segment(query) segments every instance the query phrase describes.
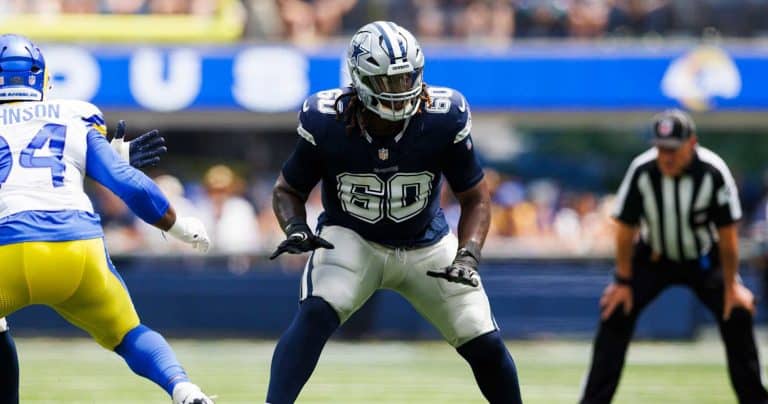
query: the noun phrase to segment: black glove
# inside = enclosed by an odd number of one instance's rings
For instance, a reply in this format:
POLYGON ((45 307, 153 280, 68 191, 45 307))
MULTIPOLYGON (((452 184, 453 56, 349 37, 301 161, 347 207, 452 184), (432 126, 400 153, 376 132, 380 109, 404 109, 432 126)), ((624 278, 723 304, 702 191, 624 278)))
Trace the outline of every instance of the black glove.
MULTIPOLYGON (((117 125, 114 134, 107 134, 107 140, 111 143, 115 140, 122 140, 129 143, 128 157, 130 165, 136 168, 141 168, 149 166, 154 166, 159 163, 161 155, 167 152, 165 145, 165 140, 156 129, 143 134, 132 139, 125 137, 126 124, 124 120, 120 120, 117 125)), ((114 148, 124 147, 124 144, 117 146, 113 144, 114 148)), ((119 149, 117 153, 121 154, 119 149)))
POLYGON ((313 234, 309 227, 306 223, 297 223, 286 226, 286 230, 287 238, 276 249, 269 258, 273 259, 285 252, 292 254, 297 254, 314 250, 318 248, 334 249, 334 245, 322 238, 313 234))
POLYGON ((436 270, 427 271, 427 275, 433 277, 442 278, 448 281, 463 284, 474 287, 478 287, 480 283, 477 272, 477 268, 479 261, 467 249, 463 248, 458 251, 453 263, 449 266, 436 270))

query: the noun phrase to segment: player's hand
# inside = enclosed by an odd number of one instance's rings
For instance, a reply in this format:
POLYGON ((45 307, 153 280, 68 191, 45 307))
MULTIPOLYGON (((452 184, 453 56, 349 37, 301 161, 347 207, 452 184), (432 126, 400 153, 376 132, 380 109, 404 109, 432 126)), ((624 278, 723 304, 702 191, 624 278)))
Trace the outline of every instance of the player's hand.
POLYGON ((450 282, 458 283, 474 287, 479 286, 480 282, 477 272, 478 260, 470 254, 463 254, 460 252, 456 257, 451 265, 437 270, 430 270, 426 272, 428 276, 445 279, 450 282))
POLYGON ((292 225, 288 228, 288 236, 277 248, 270 256, 270 260, 274 259, 283 253, 298 254, 305 252, 312 251, 318 248, 335 249, 334 245, 322 238, 313 234, 310 228, 304 223, 292 225))
POLYGON ((107 139, 115 151, 124 159, 136 168, 141 168, 149 166, 153 166, 159 163, 161 155, 167 152, 165 144, 165 140, 156 129, 143 134, 132 139, 128 139, 125 134, 126 130, 126 122, 120 119, 113 134, 108 134, 107 139))
POLYGON ((754 316, 756 309, 754 296, 751 291, 741 284, 735 282, 733 286, 725 288, 724 299, 723 320, 726 321, 730 318, 732 310, 737 307, 742 307, 749 311, 754 316))
POLYGON ((172 227, 167 232, 174 237, 186 243, 191 244, 193 248, 203 253, 207 253, 210 248, 211 243, 205 227, 201 221, 193 217, 177 217, 176 221, 172 227))
POLYGON ((624 285, 613 282, 607 286, 602 295, 600 300, 601 314, 601 319, 605 320, 609 318, 615 310, 617 308, 621 305, 625 315, 630 315, 633 305, 633 296, 631 287, 627 285, 624 285))

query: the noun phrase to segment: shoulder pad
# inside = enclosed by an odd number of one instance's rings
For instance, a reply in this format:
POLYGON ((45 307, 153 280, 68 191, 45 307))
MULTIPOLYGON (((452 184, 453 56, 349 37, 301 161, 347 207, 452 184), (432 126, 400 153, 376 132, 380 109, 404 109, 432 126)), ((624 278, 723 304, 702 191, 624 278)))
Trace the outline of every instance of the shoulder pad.
POLYGON ((68 113, 73 120, 81 121, 88 127, 96 130, 103 135, 106 135, 107 129, 103 114, 100 109, 93 104, 88 102, 77 100, 57 100, 60 104, 66 108, 68 113))
POLYGON ((458 143, 465 139, 471 132, 471 115, 469 105, 464 97, 459 91, 445 87, 428 87, 428 92, 431 102, 430 106, 424 106, 424 112, 433 119, 439 119, 444 130, 453 136, 453 143, 458 143))
POLYGON ((299 122, 297 130, 298 134, 312 145, 316 146, 319 137, 322 137, 326 131, 328 123, 336 121, 336 111, 334 107, 336 99, 343 93, 343 89, 332 89, 323 91, 310 95, 303 103, 299 115, 299 122))

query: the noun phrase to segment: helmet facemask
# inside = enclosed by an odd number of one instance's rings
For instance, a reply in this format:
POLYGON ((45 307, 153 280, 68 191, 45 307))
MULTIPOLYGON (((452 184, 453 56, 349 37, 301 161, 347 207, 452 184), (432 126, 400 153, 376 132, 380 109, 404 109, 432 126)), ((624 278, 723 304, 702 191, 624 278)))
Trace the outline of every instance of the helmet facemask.
POLYGON ((411 117, 419 110, 422 90, 422 70, 418 69, 408 73, 402 73, 390 76, 386 75, 366 76, 359 78, 358 92, 367 108, 382 118, 391 121, 400 121, 411 117))

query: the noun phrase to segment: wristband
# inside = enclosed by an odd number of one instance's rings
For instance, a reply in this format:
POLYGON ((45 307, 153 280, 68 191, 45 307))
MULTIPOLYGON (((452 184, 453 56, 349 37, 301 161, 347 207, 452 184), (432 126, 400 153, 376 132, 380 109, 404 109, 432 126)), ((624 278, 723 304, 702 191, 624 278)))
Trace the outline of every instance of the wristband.
POLYGON ((477 242, 470 241, 464 246, 458 249, 457 253, 457 257, 469 255, 477 261, 479 262, 481 258, 481 254, 480 247, 477 242))
POLYGON ((284 229, 283 230, 287 237, 294 233, 301 232, 307 233, 311 233, 311 229, 309 227, 306 223, 306 219, 303 217, 297 217, 292 218, 287 221, 284 229))
POLYGON ((619 285, 627 286, 631 286, 632 282, 631 278, 626 278, 621 276, 617 273, 614 272, 613 276, 614 278, 614 282, 619 285))

